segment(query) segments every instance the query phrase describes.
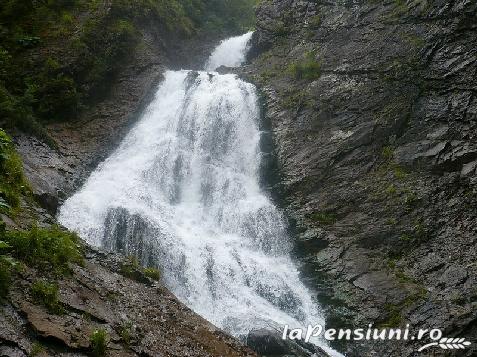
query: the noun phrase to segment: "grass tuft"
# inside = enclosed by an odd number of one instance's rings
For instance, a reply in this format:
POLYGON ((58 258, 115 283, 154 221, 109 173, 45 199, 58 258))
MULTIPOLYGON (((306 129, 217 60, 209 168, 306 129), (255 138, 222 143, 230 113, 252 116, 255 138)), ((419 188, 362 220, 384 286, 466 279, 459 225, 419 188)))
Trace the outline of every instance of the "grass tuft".
POLYGON ((30 291, 32 296, 36 303, 43 306, 51 313, 55 314, 60 315, 64 313, 64 309, 62 305, 59 301, 59 289, 57 285, 53 283, 45 282, 47 281, 40 280, 33 284, 30 291))
POLYGON ((83 259, 82 250, 79 239, 76 234, 62 230, 59 227, 55 226, 47 229, 42 229, 34 227, 26 231, 13 231, 4 233, 4 241, 11 247, 7 250, 11 255, 18 259, 23 261, 28 265, 36 267, 45 270, 49 270, 58 275, 63 275, 71 273, 70 263, 83 264, 83 259))
POLYGON ((315 57, 316 57, 315 52, 311 51, 306 54, 304 59, 300 61, 294 63, 289 66, 288 71, 292 74, 295 79, 300 80, 315 80, 321 77, 321 62, 317 61, 315 57))
POLYGON ((107 347, 107 346, 109 342, 109 337, 107 332, 103 329, 98 329, 93 332, 90 337, 90 346, 92 354, 92 356, 97 357, 102 357, 106 355, 107 347))

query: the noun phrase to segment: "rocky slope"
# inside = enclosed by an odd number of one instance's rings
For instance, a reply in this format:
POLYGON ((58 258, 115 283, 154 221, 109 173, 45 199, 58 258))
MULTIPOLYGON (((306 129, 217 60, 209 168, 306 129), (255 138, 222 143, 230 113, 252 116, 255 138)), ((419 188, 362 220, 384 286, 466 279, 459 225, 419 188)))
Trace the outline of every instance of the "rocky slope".
MULTIPOLYGON (((261 87, 266 108, 266 118, 271 125, 282 182, 280 189, 297 238, 297 254, 303 262, 304 275, 326 309, 328 325, 334 327, 401 326, 410 323, 412 328, 441 328, 446 336, 462 336, 474 342, 477 336, 477 267, 475 263, 477 236, 477 81, 477 3, 468 0, 342 1, 269 0, 261 3, 257 12, 258 20, 251 56, 252 63, 241 74, 261 87)), ((372 355, 411 356, 421 343, 353 343, 337 345, 351 356, 372 355)), ((470 356, 476 353, 475 345, 461 354, 470 356)), ((437 356, 445 351, 432 350, 437 356)))
POLYGON ((187 308, 160 284, 144 275, 140 268, 131 268, 125 277, 124 258, 87 248, 85 263, 81 266, 75 264, 72 276, 66 276, 58 281, 59 291, 59 301, 63 311, 59 314, 50 313, 45 307, 38 304, 38 299, 30 293, 26 293, 35 281, 49 274, 26 267, 19 275, 9 295, 8 302, 0 305, 0 356, 84 356, 91 355, 91 336, 94 330, 102 330, 106 332, 107 356, 256 356, 253 352, 219 330, 187 308))

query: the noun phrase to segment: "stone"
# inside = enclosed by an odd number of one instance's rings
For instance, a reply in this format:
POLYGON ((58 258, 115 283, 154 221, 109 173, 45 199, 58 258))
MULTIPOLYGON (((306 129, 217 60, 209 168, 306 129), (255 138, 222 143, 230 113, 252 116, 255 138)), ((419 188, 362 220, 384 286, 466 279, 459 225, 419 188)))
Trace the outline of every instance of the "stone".
POLYGON ((246 344, 259 354, 262 356, 275 357, 284 356, 309 357, 313 356, 318 357, 324 357, 329 356, 322 349, 310 343, 298 340, 282 339, 281 332, 269 329, 257 329, 249 332, 246 339, 246 344))

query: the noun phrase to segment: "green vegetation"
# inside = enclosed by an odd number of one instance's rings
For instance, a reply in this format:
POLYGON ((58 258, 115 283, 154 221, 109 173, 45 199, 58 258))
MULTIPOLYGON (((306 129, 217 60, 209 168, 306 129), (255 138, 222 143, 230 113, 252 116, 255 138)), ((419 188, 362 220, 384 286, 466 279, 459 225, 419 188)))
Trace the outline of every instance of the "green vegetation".
POLYGON ((321 75, 321 62, 317 61, 315 52, 311 51, 305 54, 305 58, 302 60, 294 63, 290 65, 288 69, 291 74, 298 80, 314 80, 318 79, 321 75))
POLYGON ((405 243, 409 246, 414 246, 417 244, 423 243, 429 239, 429 230, 419 219, 414 222, 414 224, 410 230, 402 234, 399 238, 401 242, 405 243))
POLYGON ((405 206, 406 210, 410 211, 414 209, 416 206, 419 200, 419 199, 416 193, 412 192, 406 192, 403 199, 403 202, 405 206))
POLYGON ((314 213, 309 215, 309 216, 313 221, 317 222, 322 225, 332 225, 336 222, 337 218, 335 214, 331 213, 321 212, 316 212, 314 213))
POLYGON ((5 224, 0 220, 0 301, 7 297, 12 281, 12 274, 13 270, 17 265, 17 263, 8 253, 11 247, 4 239, 5 233, 5 224))
POLYGON ((289 91, 287 96, 282 100, 282 104, 284 108, 291 109, 295 109, 301 107, 307 100, 307 96, 305 92, 303 91, 291 92, 289 91))
POLYGON ((161 277, 159 270, 150 267, 144 269, 143 272, 145 276, 153 280, 158 281, 160 280, 160 275, 161 277))
MULTIPOLYGON (((0 255, 0 300, 4 299, 7 295, 9 291, 10 286, 12 282, 12 270, 14 263, 8 256, 0 255)), ((4 245, 4 242, 0 241, 0 245, 4 245)))
POLYGON ((312 28, 316 28, 320 27, 322 23, 322 19, 321 15, 314 15, 309 21, 309 26, 312 28))
POLYGON ((102 357, 106 355, 107 347, 107 346, 109 342, 109 337, 107 332, 103 329, 98 329, 93 332, 90 337, 90 346, 92 354, 92 356, 97 357, 102 357))
POLYGON ((141 280, 141 269, 142 269, 139 264, 139 262, 136 257, 132 256, 131 256, 127 258, 127 260, 121 265, 120 270, 120 274, 130 279, 135 280, 141 280))
POLYGON ((46 282, 47 281, 40 280, 33 284, 30 290, 32 297, 36 303, 43 306, 51 313, 59 315, 64 313, 64 309, 62 305, 59 301, 58 295, 59 291, 57 284, 46 282))
POLYGON ((273 29, 272 30, 276 36, 280 37, 284 37, 288 35, 290 31, 288 27, 286 26, 284 22, 280 21, 278 21, 273 25, 273 29))
POLYGON ((132 334, 133 326, 132 322, 126 322, 121 328, 120 333, 121 339, 127 344, 125 345, 130 345, 132 337, 132 334))
POLYGON ((4 131, 0 129, 0 213, 14 213, 19 207, 21 195, 27 191, 27 186, 23 174, 23 169, 21 161, 14 149, 13 144, 9 136, 4 131))
POLYGON ((131 255, 120 267, 120 274, 130 279, 141 282, 145 280, 145 278, 149 278, 158 281, 160 278, 160 273, 157 269, 150 267, 145 268, 141 267, 137 258, 131 255))
POLYGON ((381 328, 395 328, 401 326, 403 323, 403 317, 401 311, 402 310, 401 306, 400 306, 393 304, 386 304, 385 306, 385 310, 387 314, 387 319, 378 326, 381 328))
POLYGON ((31 350, 29 354, 30 357, 35 357, 40 355, 44 353, 45 351, 45 350, 44 346, 37 342, 35 342, 32 346, 31 350))
POLYGON ((387 315, 386 319, 377 325, 378 327, 383 328, 398 327, 404 325, 404 311, 410 307, 418 301, 424 299, 427 295, 427 291, 420 285, 411 278, 407 276, 402 272, 398 272, 398 279, 401 284, 409 284, 413 285, 413 292, 408 295, 403 301, 398 304, 393 304, 389 303, 384 306, 387 315))
POLYGON ((24 262, 28 265, 36 267, 43 270, 49 271, 57 275, 70 274, 70 263, 83 264, 83 259, 79 239, 74 233, 67 232, 62 230, 58 227, 53 227, 46 229, 42 229, 34 227, 26 231, 18 231, 4 232, 0 240, 4 242, 8 245, 7 252, 12 256, 24 262))
POLYGON ((390 16, 399 17, 405 14, 409 11, 409 8, 406 2, 406 0, 394 0, 394 5, 395 5, 390 16))
POLYGON ((386 189, 386 194, 389 196, 395 196, 397 193, 397 189, 395 185, 394 184, 390 184, 386 189))
POLYGON ((390 146, 384 146, 382 150, 382 156, 384 160, 389 161, 393 160, 394 156, 394 151, 392 147, 390 146))
POLYGON ((140 33, 144 26, 156 30, 166 39, 188 38, 206 33, 225 36, 246 31, 253 26, 255 0, 141 0, 135 1, 115 0, 106 5, 97 0, 50 0, 46 1, 20 0, 5 0, 0 3, 0 127, 14 127, 34 134, 54 145, 43 128, 45 121, 74 120, 83 109, 93 104, 107 93, 111 82, 133 53, 142 40, 140 33))

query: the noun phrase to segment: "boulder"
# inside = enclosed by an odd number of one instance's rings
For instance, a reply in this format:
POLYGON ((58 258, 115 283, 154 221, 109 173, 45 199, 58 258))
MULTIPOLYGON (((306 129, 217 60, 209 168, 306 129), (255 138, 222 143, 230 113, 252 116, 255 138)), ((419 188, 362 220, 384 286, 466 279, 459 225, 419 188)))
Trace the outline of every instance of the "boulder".
POLYGON ((257 329, 249 332, 246 340, 246 344, 260 355, 273 357, 284 356, 306 357, 310 356, 327 357, 328 355, 320 348, 310 343, 302 342, 304 341, 283 340, 280 332, 272 329, 257 329))

